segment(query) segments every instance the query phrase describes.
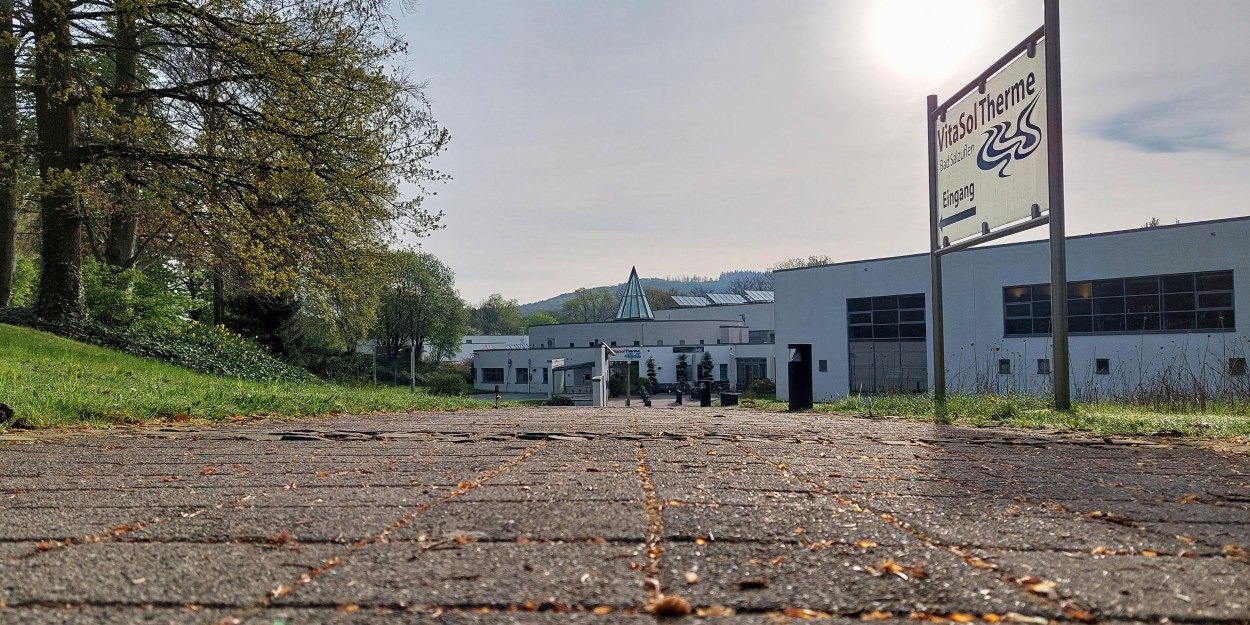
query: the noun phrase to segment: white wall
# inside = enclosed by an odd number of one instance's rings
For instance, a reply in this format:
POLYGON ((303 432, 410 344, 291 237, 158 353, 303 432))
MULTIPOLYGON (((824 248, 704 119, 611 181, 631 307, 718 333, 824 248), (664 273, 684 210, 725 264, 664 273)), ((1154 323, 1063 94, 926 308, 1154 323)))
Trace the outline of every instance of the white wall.
MULTIPOLYGON (((1226 383, 1245 383, 1225 377, 1228 357, 1246 357, 1250 324, 1250 217, 1068 238, 1068 281, 1072 281, 1224 270, 1234 270, 1236 331, 1128 333, 1109 335, 1071 335, 1070 350, 1074 393, 1105 393, 1146 382, 1169 366, 1181 366, 1212 379, 1223 376, 1226 383), (1092 371, 1095 358, 1111 358, 1112 375, 1097 375, 1092 371)), ((1011 285, 1049 283, 1049 246, 1045 241, 976 248, 946 255, 943 262, 948 381, 952 389, 972 390, 980 379, 1006 390, 1037 392, 1050 388, 1050 376, 1036 374, 1036 359, 1050 357, 1049 337, 1004 338, 1002 289, 1011 285), (1000 377, 995 373, 998 357, 1013 359, 1013 375, 1000 377)), ((776 295, 778 382, 779 396, 787 397, 786 344, 812 343, 814 360, 829 359, 829 373, 813 372, 814 394, 819 401, 843 396, 849 391, 846 298, 930 291, 929 256, 918 255, 777 272, 774 277, 776 295)))
POLYGON ((775 330, 775 322, 774 303, 750 303, 746 304, 679 308, 653 311, 657 320, 744 320, 751 331, 770 330, 775 330))

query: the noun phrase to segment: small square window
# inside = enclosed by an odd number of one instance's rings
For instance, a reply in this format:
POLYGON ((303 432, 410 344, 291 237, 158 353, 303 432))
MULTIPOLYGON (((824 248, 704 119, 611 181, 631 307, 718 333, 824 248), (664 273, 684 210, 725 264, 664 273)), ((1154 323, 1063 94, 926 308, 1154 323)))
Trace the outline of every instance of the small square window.
MULTIPOLYGON (((818 361, 818 368, 819 372, 828 372, 828 361, 823 359, 818 361)), ((1244 361, 1243 364, 1244 367, 1244 361)))
POLYGON ((1247 367, 1246 358, 1242 357, 1228 358, 1228 369, 1230 375, 1239 376, 1245 376, 1247 373, 1247 367))
POLYGON ((705 340, 701 339, 700 338, 699 343, 700 345, 704 345, 705 344, 705 340))
POLYGON ((1109 358, 1097 358, 1095 361, 1095 374, 1104 375, 1109 375, 1111 367, 1109 358))
POLYGON ((640 341, 636 340, 634 341, 633 342, 633 346, 638 346, 640 345, 640 341))
POLYGON ((664 346, 664 341, 662 340, 658 340, 656 344, 658 345, 656 346, 664 346))
POLYGON ((684 346, 686 343, 686 341, 684 340, 679 340, 679 345, 680 345, 684 346))
POLYGON ((1011 363, 1010 359, 1003 358, 998 360, 998 373, 1001 375, 1007 375, 1011 373, 1011 363))
POLYGON ((617 342, 615 341, 611 341, 610 345, 614 347, 617 346, 617 342))
POLYGON ((1037 359, 1037 375, 1051 375, 1051 361, 1047 358, 1037 359))

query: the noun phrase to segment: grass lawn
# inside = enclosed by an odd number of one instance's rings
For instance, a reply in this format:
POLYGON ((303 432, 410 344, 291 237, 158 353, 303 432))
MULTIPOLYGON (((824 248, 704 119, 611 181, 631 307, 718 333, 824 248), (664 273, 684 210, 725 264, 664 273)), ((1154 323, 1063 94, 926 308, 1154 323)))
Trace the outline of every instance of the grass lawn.
MULTIPOLYGON (((1040 429, 1062 428, 1111 435, 1143 435, 1162 433, 1209 438, 1234 439, 1250 442, 1250 404, 1214 405, 1187 407, 1177 413, 1145 406, 1110 402, 1090 404, 1075 404, 1072 413, 1058 411, 1050 407, 1048 398, 1030 396, 948 395, 946 416, 942 419, 935 418, 934 397, 922 395, 885 395, 880 396, 854 396, 834 402, 815 404, 814 411, 872 417, 900 417, 908 419, 986 427, 1003 426, 1040 429)), ((775 399, 743 398, 742 406, 767 411, 785 411, 787 403, 775 399)))
POLYGON ((459 397, 441 397, 388 387, 358 387, 316 382, 306 383, 257 382, 203 374, 160 362, 70 340, 36 330, 0 324, 0 402, 14 408, 15 416, 35 427, 78 425, 103 426, 157 420, 216 419, 239 416, 280 416, 297 417, 323 414, 483 408, 492 404, 459 397))

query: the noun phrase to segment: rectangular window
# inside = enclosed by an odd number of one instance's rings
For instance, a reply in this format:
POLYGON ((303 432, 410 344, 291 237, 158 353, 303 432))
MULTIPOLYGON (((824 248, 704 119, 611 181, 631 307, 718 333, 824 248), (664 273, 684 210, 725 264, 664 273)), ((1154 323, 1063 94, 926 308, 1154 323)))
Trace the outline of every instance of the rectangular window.
POLYGON ((633 346, 640 346, 640 341, 636 340, 634 341, 633 342, 633 346))
POLYGON ((542 380, 543 384, 549 383, 549 372, 548 368, 543 367, 542 370, 542 380))
POLYGON ((679 345, 683 345, 683 347, 686 343, 687 342, 683 339, 681 340, 679 340, 679 345))
POLYGON ((553 348, 554 346, 554 339, 552 338, 548 338, 546 343, 548 348, 553 348))
POLYGON ((1010 359, 1004 359, 999 359, 998 364, 998 373, 1001 375, 1009 375, 1011 372, 1011 363, 1010 359))
POLYGON ((610 346, 614 347, 617 346, 617 342, 615 341, 611 341, 610 344, 610 346))
POLYGON ((748 331, 748 342, 752 344, 763 344, 772 343, 772 333, 766 330, 761 330, 757 331, 748 331))
POLYGON ((818 360, 818 368, 819 372, 828 372, 828 361, 824 359, 818 360))
POLYGON ((728 381, 728 364, 722 362, 719 366, 719 379, 723 381, 728 381))
POLYGON ((699 342, 700 345, 704 345, 705 344, 705 340, 704 339, 700 339, 699 342))
POLYGON ((656 344, 658 345, 656 346, 664 346, 664 341, 662 340, 658 340, 656 344))
POLYGON ((504 383, 504 368, 481 368, 482 382, 484 383, 504 383))
MULTIPOLYGON (((1208 331, 1234 331, 1235 327, 1233 271, 1223 271, 1108 279, 1068 283, 1068 326, 1071 334, 1092 334, 1208 331)), ((1049 285, 1012 285, 1003 289, 1004 336, 1048 335, 1051 331, 1049 285)))
POLYGON ((927 336, 925 317, 925 295, 921 293, 893 296, 851 298, 847 300, 849 339, 854 340, 924 340, 927 336))
POLYGON ((1097 358, 1095 361, 1095 374, 1104 375, 1109 375, 1111 367, 1109 358, 1097 358))
POLYGON ((529 368, 517 368, 515 371, 515 378, 516 384, 529 384, 529 368))
POLYGON ((1050 359, 1046 358, 1042 358, 1037 360, 1037 375, 1051 375, 1051 363, 1050 359))

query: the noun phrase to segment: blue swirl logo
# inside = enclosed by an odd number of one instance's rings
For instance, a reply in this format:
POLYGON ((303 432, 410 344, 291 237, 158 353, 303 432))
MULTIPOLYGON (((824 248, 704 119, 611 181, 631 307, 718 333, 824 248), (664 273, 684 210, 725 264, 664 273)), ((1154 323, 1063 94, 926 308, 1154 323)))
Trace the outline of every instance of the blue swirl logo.
POLYGON ((986 139, 977 156, 978 167, 982 170, 991 171, 998 167, 998 177, 1009 177, 1006 168, 1014 160, 1022 160, 1035 152, 1041 143, 1042 131, 1033 121, 1032 116, 1040 95, 1038 95, 1023 108, 1014 126, 1011 121, 1005 121, 992 127, 985 133, 986 139))

